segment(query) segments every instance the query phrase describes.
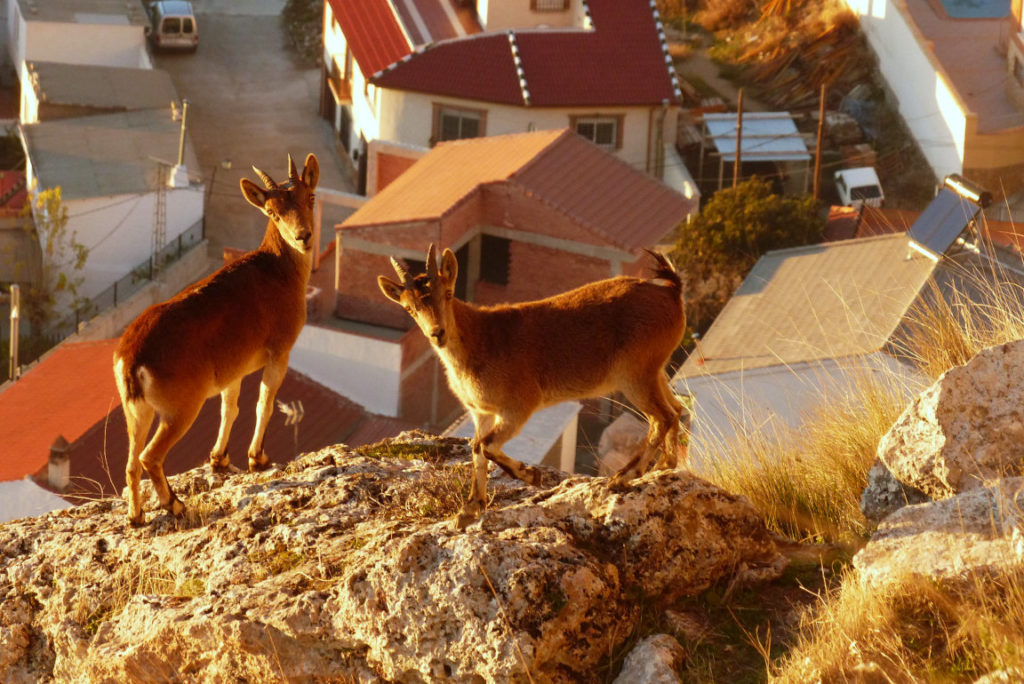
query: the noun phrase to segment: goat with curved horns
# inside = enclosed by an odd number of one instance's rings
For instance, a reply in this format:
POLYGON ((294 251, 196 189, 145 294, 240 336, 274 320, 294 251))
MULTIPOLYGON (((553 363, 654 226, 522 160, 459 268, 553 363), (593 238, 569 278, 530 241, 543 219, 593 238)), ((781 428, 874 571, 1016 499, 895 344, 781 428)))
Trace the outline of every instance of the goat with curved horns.
POLYGON ((650 422, 646 444, 612 479, 618 484, 645 472, 655 451, 663 452, 658 467, 676 468, 682 404, 668 386, 665 365, 683 337, 685 322, 679 275, 664 256, 650 251, 656 262, 653 280, 622 276, 596 282, 543 300, 482 308, 453 297, 458 267, 454 252, 445 248, 439 269, 434 244, 429 245, 426 273, 412 277, 404 265, 392 258, 400 283, 380 275, 377 282, 386 297, 404 307, 431 343, 445 367, 450 387, 472 416, 475 428, 472 444, 474 473, 470 496, 454 523, 460 529, 480 518, 485 507, 487 458, 524 483, 540 484, 540 471, 503 454, 501 446, 514 437, 537 409, 566 400, 602 396, 618 389, 650 422))
POLYGON ((309 154, 300 177, 289 155, 289 181, 281 185, 253 166, 267 190, 244 178, 239 181, 244 198, 269 218, 262 245, 165 302, 147 308, 124 332, 114 356, 114 372, 128 428, 129 454, 126 470, 129 522, 135 526, 144 522, 139 483, 143 466, 150 475, 162 508, 179 517, 185 508, 170 488, 162 468, 167 452, 191 426, 206 399, 219 393, 222 399, 220 431, 209 457, 212 468, 226 471, 230 465, 227 450, 228 435, 238 412, 237 402, 243 376, 263 368, 255 431, 248 453, 249 469, 256 470, 270 466, 262 444, 276 393, 287 371, 290 350, 306 320, 305 294, 312 267, 315 191, 320 171, 316 156, 309 154), (146 441, 155 414, 160 421, 152 438, 146 441))

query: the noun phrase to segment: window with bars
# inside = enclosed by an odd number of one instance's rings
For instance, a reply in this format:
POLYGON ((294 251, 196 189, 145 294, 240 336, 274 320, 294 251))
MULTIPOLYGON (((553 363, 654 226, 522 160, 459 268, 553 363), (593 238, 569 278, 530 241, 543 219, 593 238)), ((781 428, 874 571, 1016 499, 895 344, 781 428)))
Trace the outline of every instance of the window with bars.
POLYGON ((531 0, 531 9, 535 11, 562 11, 569 8, 569 0, 531 0))

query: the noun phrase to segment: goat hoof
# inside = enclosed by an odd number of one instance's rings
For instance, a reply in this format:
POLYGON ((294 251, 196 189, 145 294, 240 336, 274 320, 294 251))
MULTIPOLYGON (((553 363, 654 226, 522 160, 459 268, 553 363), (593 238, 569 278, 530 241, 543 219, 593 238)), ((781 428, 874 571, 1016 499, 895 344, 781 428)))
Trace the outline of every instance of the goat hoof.
POLYGON ((184 514, 185 508, 184 504, 174 495, 172 493, 172 497, 168 504, 163 507, 167 512, 175 517, 180 517, 184 514))
POLYGON ((631 477, 621 472, 608 479, 608 489, 615 492, 623 492, 630 488, 632 477, 631 477))
POLYGON ((129 518, 128 523, 128 527, 134 529, 138 529, 142 528, 146 526, 145 514, 140 512, 139 516, 135 518, 129 518))
POLYGON ((249 472, 256 472, 268 470, 272 465, 271 461, 267 459, 261 462, 251 458, 249 460, 249 472))
POLYGON ((462 530, 471 524, 479 520, 482 516, 482 511, 475 507, 470 507, 466 506, 457 515, 453 523, 453 529, 458 530, 462 530))

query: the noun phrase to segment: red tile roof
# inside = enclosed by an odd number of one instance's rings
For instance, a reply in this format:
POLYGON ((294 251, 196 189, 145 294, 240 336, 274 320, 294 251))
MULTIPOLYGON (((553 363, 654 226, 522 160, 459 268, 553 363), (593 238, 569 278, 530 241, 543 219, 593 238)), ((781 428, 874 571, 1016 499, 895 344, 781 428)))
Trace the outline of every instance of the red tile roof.
MULTIPOLYGON (((121 494, 127 457, 127 431, 113 376, 112 359, 118 339, 93 342, 61 344, 0 394, 0 444, 4 444, 0 461, 0 481, 17 480, 46 469, 50 446, 60 434, 70 443, 72 488, 93 494, 121 494)), ((404 421, 376 416, 297 371, 289 370, 277 395, 277 402, 303 402, 304 416, 296 433, 276 406, 265 436, 265 448, 273 461, 288 461, 297 454, 341 442, 354 446, 392 436, 414 426, 404 421)), ((165 467, 167 474, 176 474, 205 463, 216 437, 220 420, 220 398, 208 399, 189 431, 169 452, 165 467)), ((239 404, 240 411, 227 444, 233 465, 247 468, 247 452, 254 428, 260 373, 254 373, 244 379, 239 404)))
POLYGON ((333 13, 347 39, 354 58, 363 73, 367 78, 410 53, 411 47, 392 9, 388 0, 328 0, 333 13))
POLYGON ((648 0, 587 0, 593 29, 527 29, 441 41, 419 50, 371 79, 377 86, 499 103, 538 106, 589 106, 640 105, 679 101, 679 92, 660 26, 655 20, 654 11, 648 0))
POLYGON ((96 342, 62 344, 45 356, 16 382, 9 384, 0 395, 0 440, 3 456, 0 460, 0 481, 16 480, 35 473, 47 465, 50 447, 60 434, 70 443, 77 439, 120 404, 112 370, 112 356, 118 340, 104 340, 96 342))
POLYGON ((550 210, 567 217, 603 241, 628 250, 653 245, 695 208, 696 200, 690 200, 567 129, 461 140, 439 144, 340 225, 341 230, 377 225, 396 224, 440 219, 485 187, 506 183, 518 186, 550 210))
MULTIPOLYGON (((375 422, 378 417, 368 413, 360 406, 296 371, 289 370, 276 397, 275 409, 265 435, 265 450, 274 462, 286 462, 296 455, 338 443, 354 446, 365 443, 351 441, 364 422, 375 422), (302 401, 304 414, 297 431, 286 423, 285 415, 280 411, 277 402, 291 403, 302 401)), ((123 411, 118 403, 109 415, 95 424, 70 446, 72 484, 79 490, 119 494, 125 483, 124 470, 127 458, 127 435, 123 411)), ((169 452, 165 464, 166 474, 177 474, 206 463, 220 425, 220 397, 208 399, 192 427, 169 452)), ((259 391, 260 373, 253 373, 243 380, 239 404, 239 413, 230 435, 228 449, 232 464, 241 469, 247 468, 247 452, 255 424, 255 408, 259 391)), ((392 436, 413 426, 397 420, 383 436, 392 436)))

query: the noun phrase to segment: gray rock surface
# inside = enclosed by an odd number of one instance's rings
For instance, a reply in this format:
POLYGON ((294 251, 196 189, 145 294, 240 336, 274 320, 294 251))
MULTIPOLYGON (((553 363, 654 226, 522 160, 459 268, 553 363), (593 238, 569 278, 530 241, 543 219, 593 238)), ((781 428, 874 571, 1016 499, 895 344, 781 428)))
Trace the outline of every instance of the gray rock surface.
POLYGON ((171 479, 189 509, 182 521, 158 515, 143 529, 125 527, 123 501, 106 500, 0 526, 0 663, 7 681, 262 681, 268 674, 305 681, 327 677, 361 681, 430 682, 522 682, 528 669, 535 682, 585 681, 629 636, 639 618, 639 595, 664 603, 715 584, 776 578, 786 565, 751 504, 683 471, 652 473, 614 492, 605 479, 548 474, 547 488, 533 488, 494 473, 487 488, 494 496, 481 524, 459 533, 449 523, 469 485, 468 451, 464 441, 412 437, 392 441, 367 456, 337 446, 303 456, 278 471, 225 477, 201 468, 171 479))
POLYGON ((924 493, 898 481, 881 461, 877 459, 868 473, 868 484, 861 496, 861 510, 868 520, 877 523, 891 513, 907 505, 922 503, 931 500, 924 493))
POLYGON ((1024 518, 1024 477, 1002 480, 990 487, 978 488, 948 499, 904 507, 883 520, 869 543, 856 554, 853 561, 863 581, 873 585, 883 585, 896 579, 915 576, 946 583, 964 580, 974 573, 1001 574, 1019 566, 1024 559, 1024 534, 1021 529, 1024 518))
POLYGON ((685 649, 671 636, 664 634, 654 634, 640 641, 627 655, 620 673, 612 684, 677 684, 681 681, 676 671, 686 658, 685 649))
POLYGON ((1024 474, 1024 339, 983 350, 965 365, 948 371, 910 405, 879 444, 878 456, 897 480, 923 492, 933 499, 942 499, 981 486, 992 479, 1024 474))

